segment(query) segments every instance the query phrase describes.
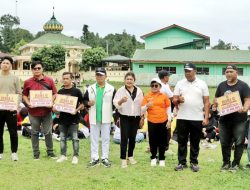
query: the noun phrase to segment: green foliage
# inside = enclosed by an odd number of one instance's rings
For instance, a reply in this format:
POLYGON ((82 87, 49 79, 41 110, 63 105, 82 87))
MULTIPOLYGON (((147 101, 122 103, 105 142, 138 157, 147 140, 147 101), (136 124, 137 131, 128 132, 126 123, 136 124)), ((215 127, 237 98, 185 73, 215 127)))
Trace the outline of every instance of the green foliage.
POLYGON ((45 34, 47 32, 45 31, 39 31, 35 36, 34 40, 35 39, 36 39, 45 34))
POLYGON ((19 49, 20 47, 28 43, 23 39, 21 39, 15 46, 15 47, 11 49, 11 54, 16 55, 20 55, 21 53, 19 49))
POLYGON ((239 47, 236 45, 231 44, 233 43, 225 43, 223 40, 219 39, 218 44, 212 47, 212 49, 228 50, 239 50, 239 47))
POLYGON ((106 55, 106 54, 103 48, 99 47, 95 48, 85 50, 85 51, 82 56, 82 63, 80 65, 80 69, 87 71, 91 66, 93 68, 101 65, 101 61, 106 55))
POLYGON ((15 34, 15 40, 16 42, 20 42, 22 40, 26 41, 26 43, 27 43, 31 42, 34 38, 33 34, 31 34, 28 30, 20 28, 15 28, 17 29, 13 29, 13 30, 15 34))
POLYGON ((60 46, 53 46, 51 47, 45 47, 40 49, 32 54, 32 60, 38 59, 43 61, 42 62, 44 63, 44 67, 46 71, 51 71, 56 72, 64 68, 65 66, 65 53, 66 51, 64 47, 60 46))
POLYGON ((7 28, 11 28, 15 25, 19 25, 20 23, 20 21, 18 17, 13 16, 9 14, 4 14, 6 15, 2 15, 0 18, 0 25, 2 25, 2 26, 7 28))

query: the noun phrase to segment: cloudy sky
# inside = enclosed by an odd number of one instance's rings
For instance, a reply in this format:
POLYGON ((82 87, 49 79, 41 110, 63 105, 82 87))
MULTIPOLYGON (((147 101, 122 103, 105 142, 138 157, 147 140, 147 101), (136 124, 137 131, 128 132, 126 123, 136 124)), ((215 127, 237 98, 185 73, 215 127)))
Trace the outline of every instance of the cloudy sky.
POLYGON ((216 44, 220 38, 226 42, 230 42, 236 45, 239 45, 240 49, 246 49, 250 44, 250 13, 249 9, 250 5, 250 0, 17 0, 17 7, 16 0, 0 0, 0 15, 6 14, 10 14, 19 16, 21 21, 21 27, 29 30, 34 34, 42 30, 42 25, 51 18, 53 10, 53 6, 55 6, 55 16, 64 26, 63 33, 70 36, 81 37, 83 23, 89 25, 89 30, 96 33, 103 37, 110 33, 121 33, 124 29, 130 34, 134 34, 139 40, 142 35, 173 24, 177 24, 205 35, 210 36, 212 46, 216 44))

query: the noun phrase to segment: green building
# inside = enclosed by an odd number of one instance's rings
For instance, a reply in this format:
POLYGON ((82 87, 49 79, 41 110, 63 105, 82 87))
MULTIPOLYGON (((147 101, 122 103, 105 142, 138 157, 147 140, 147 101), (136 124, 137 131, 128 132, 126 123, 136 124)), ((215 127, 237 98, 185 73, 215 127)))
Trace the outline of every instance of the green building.
POLYGON ((183 63, 190 62, 196 64, 198 77, 206 81, 209 86, 216 86, 221 81, 225 80, 224 72, 227 64, 236 64, 238 67, 239 78, 250 84, 250 51, 246 50, 206 50, 206 47, 210 45, 210 38, 206 36, 185 28, 175 25, 171 25, 171 26, 155 31, 140 37, 145 40, 145 49, 137 49, 132 59, 132 67, 137 77, 137 84, 147 84, 152 77, 156 77, 158 72, 163 69, 168 70, 172 75, 170 78, 170 83, 175 85, 177 81, 184 77, 183 63))

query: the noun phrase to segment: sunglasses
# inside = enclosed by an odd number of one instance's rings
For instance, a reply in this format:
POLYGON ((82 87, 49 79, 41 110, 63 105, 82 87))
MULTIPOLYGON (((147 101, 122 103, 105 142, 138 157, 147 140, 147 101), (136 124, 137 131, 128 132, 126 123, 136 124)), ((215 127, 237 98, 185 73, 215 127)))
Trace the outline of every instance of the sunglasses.
POLYGON ((35 67, 35 68, 32 69, 34 70, 41 70, 43 68, 39 67, 35 67))
POLYGON ((157 84, 151 84, 151 86, 150 84, 151 88, 158 88, 160 86, 157 84))

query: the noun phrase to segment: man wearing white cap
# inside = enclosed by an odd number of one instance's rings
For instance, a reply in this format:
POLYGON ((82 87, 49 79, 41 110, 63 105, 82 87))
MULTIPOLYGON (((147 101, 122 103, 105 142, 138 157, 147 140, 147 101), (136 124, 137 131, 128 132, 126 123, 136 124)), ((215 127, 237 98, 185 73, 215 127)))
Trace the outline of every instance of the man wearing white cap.
POLYGON ((176 171, 180 171, 187 167, 187 162, 186 158, 187 154, 187 148, 188 138, 190 135, 190 167, 193 172, 199 172, 198 161, 199 147, 200 139, 202 131, 202 125, 207 125, 209 116, 209 93, 207 84, 201 80, 196 77, 196 66, 192 63, 186 63, 184 66, 185 78, 177 83, 175 87, 174 93, 173 102, 178 109, 177 116, 177 125, 178 147, 178 164, 175 168, 176 171), (203 115, 205 111, 205 116, 203 115))

